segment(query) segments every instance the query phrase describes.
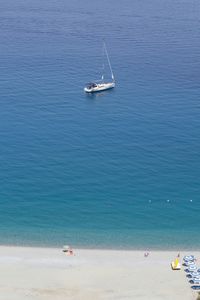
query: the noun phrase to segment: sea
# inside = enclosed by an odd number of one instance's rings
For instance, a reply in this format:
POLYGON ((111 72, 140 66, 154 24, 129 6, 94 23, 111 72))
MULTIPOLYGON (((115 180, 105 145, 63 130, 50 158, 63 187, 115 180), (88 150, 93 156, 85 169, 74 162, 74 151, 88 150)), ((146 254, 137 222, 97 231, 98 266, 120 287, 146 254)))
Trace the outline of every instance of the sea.
MULTIPOLYGON (((200 221, 200 15, 200 2, 196 0, 72 0, 10 0, 6 1, 0 0, 0 223, 0 245, 60 247, 64 244, 85 248, 126 249, 198 249, 200 245, 199 225, 200 221), (85 84, 101 78, 102 63, 106 63, 102 54, 102 41, 105 40, 116 81, 116 89, 95 94, 86 94, 83 90, 85 84)), ((110 73, 108 69, 106 75, 109 80, 110 73)))

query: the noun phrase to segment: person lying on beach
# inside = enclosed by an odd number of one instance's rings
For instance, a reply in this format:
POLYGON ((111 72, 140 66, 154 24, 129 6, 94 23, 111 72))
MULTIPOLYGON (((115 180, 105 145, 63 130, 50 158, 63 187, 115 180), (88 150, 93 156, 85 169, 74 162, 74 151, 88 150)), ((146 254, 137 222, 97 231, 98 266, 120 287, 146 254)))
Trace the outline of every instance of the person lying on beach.
POLYGON ((67 256, 71 256, 75 254, 74 253, 73 249, 69 246, 63 246, 63 250, 61 250, 65 253, 66 253, 67 256))

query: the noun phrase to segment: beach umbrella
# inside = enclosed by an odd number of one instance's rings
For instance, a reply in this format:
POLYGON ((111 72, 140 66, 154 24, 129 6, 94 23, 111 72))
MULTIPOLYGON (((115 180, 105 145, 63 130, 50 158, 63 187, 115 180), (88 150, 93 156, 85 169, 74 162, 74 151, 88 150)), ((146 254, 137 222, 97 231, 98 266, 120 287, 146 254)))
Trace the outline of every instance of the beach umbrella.
POLYGON ((191 277, 197 279, 197 278, 200 279, 200 273, 198 272, 192 272, 190 275, 191 277))
POLYGON ((188 269, 189 272, 192 272, 197 270, 197 268, 195 264, 194 266, 190 266, 188 269))
POLYGON ((192 279, 189 281, 191 284, 200 284, 200 279, 194 279, 196 278, 192 279))
POLYGON ((191 261, 192 261, 196 258, 192 255, 187 255, 189 256, 184 256, 183 260, 186 262, 191 261))
POLYGON ((195 265, 195 262, 193 261, 191 262, 190 260, 189 262, 185 262, 184 265, 189 267, 195 265))
POLYGON ((184 263, 187 265, 192 265, 196 263, 193 261, 188 261, 184 263))

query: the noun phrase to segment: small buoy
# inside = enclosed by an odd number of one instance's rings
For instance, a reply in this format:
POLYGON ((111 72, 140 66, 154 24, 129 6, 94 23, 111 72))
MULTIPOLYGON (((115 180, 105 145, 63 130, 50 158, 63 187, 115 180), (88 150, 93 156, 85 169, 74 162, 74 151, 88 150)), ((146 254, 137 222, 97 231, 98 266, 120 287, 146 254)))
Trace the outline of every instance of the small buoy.
POLYGON ((194 200, 190 199, 190 203, 191 202, 194 200))
POLYGON ((168 202, 170 202, 169 198, 167 201, 168 202))

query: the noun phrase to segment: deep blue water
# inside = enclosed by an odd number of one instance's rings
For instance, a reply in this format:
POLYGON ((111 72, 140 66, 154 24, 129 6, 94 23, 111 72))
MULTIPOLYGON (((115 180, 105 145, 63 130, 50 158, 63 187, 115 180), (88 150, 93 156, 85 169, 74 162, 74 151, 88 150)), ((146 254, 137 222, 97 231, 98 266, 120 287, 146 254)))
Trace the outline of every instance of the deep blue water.
POLYGON ((87 247, 174 248, 200 247, 199 227, 200 215, 200 12, 200 3, 196 0, 127 0, 75 1, 0 0, 0 23, 0 244, 41 245, 59 246, 65 244, 87 247), (102 64, 102 38, 106 41, 117 83, 116 89, 94 95, 86 95, 83 91, 84 83, 99 78, 102 64))

